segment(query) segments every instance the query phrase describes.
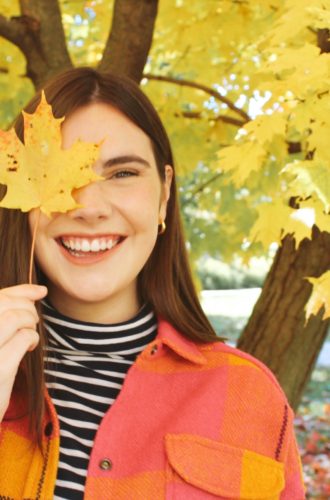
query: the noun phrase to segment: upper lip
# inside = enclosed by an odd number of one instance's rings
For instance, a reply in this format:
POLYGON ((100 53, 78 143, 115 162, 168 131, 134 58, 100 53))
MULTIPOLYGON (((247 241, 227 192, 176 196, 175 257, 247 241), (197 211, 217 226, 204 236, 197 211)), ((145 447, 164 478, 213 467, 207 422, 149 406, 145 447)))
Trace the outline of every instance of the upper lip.
POLYGON ((64 233, 66 234, 61 234, 56 237, 55 238, 55 239, 68 238, 92 239, 109 238, 122 238, 127 236, 119 233, 101 233, 93 234, 73 233, 64 233))

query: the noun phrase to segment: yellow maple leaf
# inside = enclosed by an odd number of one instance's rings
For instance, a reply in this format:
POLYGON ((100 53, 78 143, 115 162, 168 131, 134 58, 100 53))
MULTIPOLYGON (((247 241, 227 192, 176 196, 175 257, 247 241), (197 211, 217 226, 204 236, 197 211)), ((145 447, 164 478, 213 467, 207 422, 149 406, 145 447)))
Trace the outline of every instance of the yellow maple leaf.
POLYGON ((330 232, 330 214, 326 214, 323 203, 314 195, 312 195, 305 200, 299 200, 300 212, 305 212, 306 216, 305 217, 306 220, 309 219, 309 226, 316 225, 320 231, 330 232))
POLYGON ((64 212, 79 207, 72 195, 72 191, 102 178, 95 173, 92 167, 98 156, 99 144, 94 144, 77 141, 70 149, 61 149, 61 124, 64 118, 55 119, 44 95, 42 95, 41 101, 33 115, 24 113, 24 145, 18 138, 13 128, 7 132, 0 131, 0 184, 7 185, 7 193, 0 203, 0 207, 19 209, 24 212, 37 208, 48 215, 53 212, 64 212))
POLYGON ((244 130, 247 132, 250 139, 258 141, 262 145, 266 145, 266 143, 270 143, 274 138, 274 136, 281 135, 285 135, 286 121, 286 116, 282 112, 277 112, 270 115, 261 115, 257 117, 249 122, 244 126, 244 130))
POLYGON ((324 308, 323 320, 330 318, 330 271, 327 271, 318 278, 310 277, 306 278, 313 286, 312 293, 305 307, 306 317, 306 321, 312 314, 316 315, 323 306, 324 308))
POLYGON ((329 0, 324 0, 321 2, 315 2, 315 6, 311 5, 307 6, 306 11, 312 16, 311 23, 314 28, 321 29, 328 29, 330 22, 330 4, 329 0))
POLYGON ((308 141, 311 151, 316 148, 322 150, 325 138, 320 140, 319 136, 328 131, 327 127, 330 108, 330 97, 328 93, 321 96, 316 91, 315 95, 311 96, 305 101, 298 102, 297 106, 290 112, 289 119, 289 130, 293 129, 298 132, 304 137, 308 137, 308 141))
POLYGON ((330 209, 330 181, 329 174, 330 172, 329 165, 319 159, 317 154, 315 154, 313 160, 296 160, 288 164, 282 169, 281 173, 286 173, 294 177, 290 184, 290 188, 294 196, 301 196, 302 198, 306 198, 314 194, 318 197, 323 204, 326 212, 329 213, 330 209))
POLYGON ((267 251, 271 243, 280 243, 281 239, 287 234, 293 234, 295 239, 295 244, 297 247, 303 239, 311 237, 311 227, 298 216, 297 211, 292 209, 279 198, 271 203, 266 203, 262 204, 257 207, 258 217, 251 229, 248 238, 248 239, 253 242, 259 241, 267 251))
POLYGON ((218 154, 218 167, 225 172, 231 172, 232 180, 236 185, 242 185, 248 178, 252 171, 258 171, 262 166, 267 154, 263 146, 255 141, 251 141, 241 144, 236 144, 223 148, 218 154))

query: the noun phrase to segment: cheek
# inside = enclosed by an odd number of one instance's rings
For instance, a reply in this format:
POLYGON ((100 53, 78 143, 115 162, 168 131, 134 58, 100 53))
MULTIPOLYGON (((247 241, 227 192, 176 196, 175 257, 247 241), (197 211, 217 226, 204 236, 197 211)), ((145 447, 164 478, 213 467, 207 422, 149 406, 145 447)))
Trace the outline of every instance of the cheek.
POLYGON ((35 239, 34 257, 35 261, 42 270, 46 271, 49 266, 49 260, 47 257, 49 254, 49 249, 47 245, 41 235, 37 233, 36 240, 35 239))
POLYGON ((129 192, 125 193, 125 196, 119 196, 117 202, 117 207, 126 214, 126 216, 135 226, 143 228, 148 228, 149 226, 158 225, 159 211, 161 200, 160 187, 151 186, 145 187, 139 189, 135 189, 134 192, 129 192))

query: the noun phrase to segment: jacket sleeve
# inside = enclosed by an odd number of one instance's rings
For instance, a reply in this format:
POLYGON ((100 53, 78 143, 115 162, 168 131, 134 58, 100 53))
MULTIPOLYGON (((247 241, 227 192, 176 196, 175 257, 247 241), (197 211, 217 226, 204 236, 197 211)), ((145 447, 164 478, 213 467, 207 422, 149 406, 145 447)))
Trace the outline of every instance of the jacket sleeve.
POLYGON ((285 487, 280 496, 280 500, 305 500, 305 488, 303 482, 303 478, 302 467, 300 457, 293 426, 293 413, 290 408, 290 426, 288 426, 287 448, 286 459, 284 463, 285 467, 285 487))

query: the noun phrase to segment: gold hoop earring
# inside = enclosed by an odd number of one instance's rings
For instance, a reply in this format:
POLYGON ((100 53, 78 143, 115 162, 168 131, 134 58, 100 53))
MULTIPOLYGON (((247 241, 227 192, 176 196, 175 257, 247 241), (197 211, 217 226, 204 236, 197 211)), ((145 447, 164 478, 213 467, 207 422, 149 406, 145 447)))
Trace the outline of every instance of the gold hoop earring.
POLYGON ((166 228, 166 226, 165 221, 162 221, 159 226, 158 229, 158 235, 163 234, 165 232, 166 228))

